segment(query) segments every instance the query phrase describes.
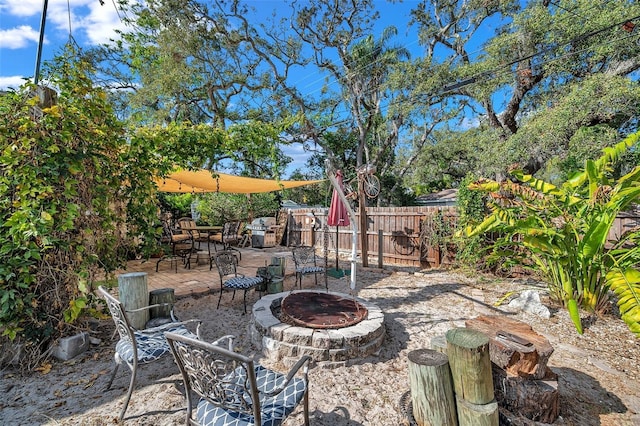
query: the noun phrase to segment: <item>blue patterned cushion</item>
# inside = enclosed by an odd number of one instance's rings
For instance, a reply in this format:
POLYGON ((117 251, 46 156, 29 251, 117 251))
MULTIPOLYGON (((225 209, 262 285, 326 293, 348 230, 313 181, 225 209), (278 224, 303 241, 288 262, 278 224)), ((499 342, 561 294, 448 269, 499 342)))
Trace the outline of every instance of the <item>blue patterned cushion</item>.
MULTIPOLYGON (((178 325, 172 326, 169 324, 160 328, 157 332, 151 333, 146 333, 139 331, 135 331, 134 334, 137 344, 138 362, 145 363, 151 362, 156 360, 168 353, 170 349, 163 332, 171 332, 195 338, 198 337, 192 333, 183 325, 178 325)), ((133 363, 133 350, 131 342, 122 339, 118 341, 115 349, 121 359, 128 363, 133 363)))
POLYGON ((263 277, 234 277, 224 282, 224 287, 232 289, 248 289, 255 286, 263 281, 263 277))
MULTIPOLYGON (((282 392, 272 397, 263 396, 262 392, 270 392, 285 380, 286 376, 258 365, 255 368, 258 389, 260 393, 262 425, 255 425, 253 415, 235 412, 213 405, 205 399, 201 399, 196 410, 196 418, 200 425, 205 426, 279 426, 303 398, 306 388, 304 380, 300 378, 293 378, 282 392)), ((235 370, 234 382, 240 384, 247 381, 246 373, 241 367, 235 370)), ((246 395, 245 399, 249 400, 250 395, 246 395)))
POLYGON ((308 267, 304 267, 297 269, 297 272, 301 274, 318 273, 323 272, 324 268, 317 266, 306 266, 308 267))

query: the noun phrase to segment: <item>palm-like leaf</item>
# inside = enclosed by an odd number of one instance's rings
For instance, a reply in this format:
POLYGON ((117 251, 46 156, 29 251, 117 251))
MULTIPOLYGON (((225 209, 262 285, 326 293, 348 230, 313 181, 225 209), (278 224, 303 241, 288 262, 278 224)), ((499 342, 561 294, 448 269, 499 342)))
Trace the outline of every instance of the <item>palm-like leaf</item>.
POLYGON ((567 308, 578 332, 583 333, 579 313, 579 304, 583 308, 595 311, 606 308, 610 289, 617 295, 622 318, 637 335, 640 331, 640 272, 636 269, 640 259, 640 231, 627 232, 612 246, 608 240, 609 232, 619 212, 640 199, 640 165, 614 182, 609 182, 612 166, 628 148, 637 143, 640 138, 639 132, 612 147, 605 148, 600 159, 586 162, 584 170, 559 187, 519 171, 511 172, 518 182, 508 181, 504 182, 482 181, 469 187, 488 193, 493 200, 492 213, 478 227, 466 229, 467 235, 476 235, 490 231, 499 231, 502 235, 494 247, 503 257, 508 251, 508 246, 517 239, 530 255, 526 261, 535 265, 536 269, 547 277, 551 294, 561 300, 567 308))
POLYGON ((622 318, 633 333, 640 337, 640 271, 633 268, 628 268, 624 269, 612 269, 606 276, 606 280, 610 288, 618 296, 618 306, 622 318))

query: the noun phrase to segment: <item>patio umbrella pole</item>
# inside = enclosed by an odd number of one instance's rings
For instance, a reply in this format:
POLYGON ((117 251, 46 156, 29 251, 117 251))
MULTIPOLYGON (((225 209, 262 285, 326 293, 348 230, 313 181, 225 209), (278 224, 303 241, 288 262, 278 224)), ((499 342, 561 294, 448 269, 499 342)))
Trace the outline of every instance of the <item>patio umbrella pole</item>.
POLYGON ((338 241, 339 235, 339 228, 340 227, 336 226, 336 238, 335 242, 336 254, 336 261, 335 265, 336 271, 339 271, 339 239, 338 241))
POLYGON ((351 265, 350 288, 355 291, 356 283, 356 263, 357 259, 356 255, 357 251, 357 234, 358 228, 355 214, 348 201, 341 186, 337 180, 335 175, 333 172, 333 168, 329 159, 325 161, 327 176, 345 207, 351 223, 352 229, 352 248, 351 265))

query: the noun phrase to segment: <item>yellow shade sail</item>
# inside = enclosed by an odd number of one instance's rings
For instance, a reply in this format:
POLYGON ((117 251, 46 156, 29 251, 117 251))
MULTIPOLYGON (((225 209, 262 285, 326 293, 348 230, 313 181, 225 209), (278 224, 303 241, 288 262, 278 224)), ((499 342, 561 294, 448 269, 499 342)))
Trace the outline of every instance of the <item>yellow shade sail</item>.
POLYGON ((270 192, 323 182, 323 180, 301 181, 288 181, 261 179, 237 176, 220 173, 216 173, 218 177, 213 177, 211 172, 207 170, 190 171, 188 170, 175 171, 165 178, 155 178, 155 181, 160 191, 164 192, 183 193, 198 193, 213 192, 236 193, 255 193, 270 192))

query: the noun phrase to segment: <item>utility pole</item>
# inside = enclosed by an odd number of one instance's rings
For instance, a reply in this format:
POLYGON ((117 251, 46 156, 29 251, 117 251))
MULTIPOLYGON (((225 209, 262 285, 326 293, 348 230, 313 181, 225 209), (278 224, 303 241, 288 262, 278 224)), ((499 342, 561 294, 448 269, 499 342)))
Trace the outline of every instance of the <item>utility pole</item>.
POLYGON ((40 26, 39 41, 37 51, 37 55, 34 76, 34 84, 38 84, 39 80, 42 49, 44 37, 47 10, 48 6, 48 0, 43 0, 43 7, 40 26))

